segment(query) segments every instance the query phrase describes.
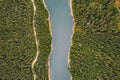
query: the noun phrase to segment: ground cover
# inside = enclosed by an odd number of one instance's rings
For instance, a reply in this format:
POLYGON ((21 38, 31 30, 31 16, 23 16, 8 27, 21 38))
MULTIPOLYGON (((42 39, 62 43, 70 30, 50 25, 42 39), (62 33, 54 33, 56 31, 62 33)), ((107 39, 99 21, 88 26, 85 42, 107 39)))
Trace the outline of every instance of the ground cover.
POLYGON ((119 80, 120 78, 120 36, 120 24, 119 26, 120 20, 120 14, 119 10, 115 0, 73 0, 72 3, 73 7, 73 11, 75 22, 75 30, 73 38, 73 40, 70 52, 70 60, 71 58, 70 67, 71 65, 70 71, 74 80, 119 80))
MULTIPOLYGON (((33 7, 31 1, 32 0, 0 0, 0 80, 33 80, 33 76, 31 66, 33 60, 34 60, 36 53, 36 47, 33 32, 33 28, 32 24, 33 18, 33 7)), ((37 62, 35 65, 35 70, 37 74, 37 76, 40 76, 36 79, 41 80, 48 80, 48 67, 47 63, 48 57, 50 53, 51 45, 51 39, 48 22, 47 17, 48 19, 48 14, 43 5, 42 0, 35 0, 35 2, 37 9, 35 20, 35 24, 37 35, 37 36, 39 43, 39 48, 40 54, 37 62)))

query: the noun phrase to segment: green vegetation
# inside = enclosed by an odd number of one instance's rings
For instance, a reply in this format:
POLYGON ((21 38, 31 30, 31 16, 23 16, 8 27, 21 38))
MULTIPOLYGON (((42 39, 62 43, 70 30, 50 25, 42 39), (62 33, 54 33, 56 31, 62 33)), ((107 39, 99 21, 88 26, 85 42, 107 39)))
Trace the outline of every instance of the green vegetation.
POLYGON ((117 0, 73 0, 72 3, 73 7, 73 11, 75 22, 75 31, 74 33, 70 56, 71 61, 70 66, 71 66, 70 71, 74 80, 120 80, 120 15, 119 5, 116 5, 116 1, 117 0))
POLYGON ((36 15, 35 20, 36 18, 36 21, 37 33, 39 42, 39 46, 40 50, 39 48, 40 54, 38 58, 38 63, 37 61, 35 68, 36 66, 36 72, 35 70, 36 74, 37 72, 38 78, 37 80, 48 80, 48 59, 51 49, 51 38, 49 29, 48 20, 48 13, 46 9, 45 9, 43 4, 42 1, 43 0, 35 0, 36 4, 35 2, 36 6, 37 10, 38 8, 36 15))
MULTIPOLYGON (((0 41, 0 80, 33 80, 33 76, 31 67, 32 61, 33 61, 36 54, 36 47, 33 32, 32 22, 33 18, 33 7, 31 1, 32 0, 0 0, 0 41)), ((36 79, 41 80, 48 80, 48 67, 47 62, 51 47, 51 38, 49 29, 48 20, 47 21, 48 14, 43 5, 42 0, 35 0, 36 8, 37 6, 37 11, 35 20, 35 24, 37 32, 37 36, 39 41, 40 53, 39 58, 35 66, 35 68, 38 78, 36 79)))

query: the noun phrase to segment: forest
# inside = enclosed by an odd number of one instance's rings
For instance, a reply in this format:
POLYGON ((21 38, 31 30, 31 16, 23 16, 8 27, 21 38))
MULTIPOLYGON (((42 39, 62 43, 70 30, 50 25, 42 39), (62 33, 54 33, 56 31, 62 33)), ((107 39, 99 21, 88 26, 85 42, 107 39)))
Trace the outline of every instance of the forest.
MULTIPOLYGON (((0 80, 33 80, 33 76, 31 66, 33 60, 34 60, 36 53, 36 47, 33 32, 33 22, 32 24, 33 16, 33 6, 31 2, 31 0, 0 0, 0 7, 1 5, 0 12, 0 80)), ((42 0, 34 0, 37 10, 35 18, 35 24, 37 35, 37 36, 39 43, 39 48, 40 54, 37 62, 35 65, 35 70, 38 77, 37 76, 37 80, 48 80, 48 65, 47 63, 50 52, 51 46, 51 38, 48 21, 48 14, 42 2, 42 0)))
POLYGON ((70 60, 71 58, 70 67, 71 65, 70 70, 72 76, 72 80, 120 80, 120 1, 118 0, 72 0, 72 3, 74 18, 75 19, 74 24, 75 24, 74 33, 72 40, 72 44, 70 52, 70 60))
POLYGON ((48 62, 51 49, 51 40, 52 42, 51 38, 52 39, 51 37, 49 27, 50 29, 48 22, 48 12, 44 7, 42 0, 35 0, 36 8, 38 9, 35 17, 36 22, 35 25, 36 23, 37 32, 39 43, 39 48, 40 54, 38 58, 38 60, 35 66, 35 72, 36 72, 38 76, 37 80, 48 80, 48 67, 49 69, 48 62))

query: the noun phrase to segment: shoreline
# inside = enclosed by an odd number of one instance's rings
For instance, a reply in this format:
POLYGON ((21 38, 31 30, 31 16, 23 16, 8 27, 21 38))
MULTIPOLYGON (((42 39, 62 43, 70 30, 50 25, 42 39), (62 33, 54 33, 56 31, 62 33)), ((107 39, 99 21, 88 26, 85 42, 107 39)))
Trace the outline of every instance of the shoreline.
POLYGON ((72 80, 72 76, 70 70, 71 66, 70 65, 70 60, 71 62, 70 57, 70 52, 72 44, 72 39, 74 34, 75 24, 73 12, 72 4, 72 0, 70 0, 69 4, 70 8, 70 12, 72 12, 70 14, 72 18, 73 25, 72 29, 71 42, 68 53, 68 66, 70 74, 70 79, 72 80))
MULTIPOLYGON (((46 10, 47 10, 48 14, 48 19, 49 25, 49 29, 51 37, 52 37, 51 22, 50 19, 50 13, 46 5, 45 0, 42 0, 43 3, 46 10)), ((48 59, 48 80, 51 80, 50 75, 50 59, 51 53, 53 49, 52 44, 52 40, 51 43, 51 49, 48 59)))
MULTIPOLYGON (((70 51, 72 44, 72 38, 74 34, 75 23, 74 18, 72 6, 72 0, 70 0, 69 3, 70 10, 70 14, 72 18, 73 25, 71 38, 71 42, 70 47, 68 53, 68 68, 70 68, 70 51)), ((45 8, 48 12, 48 17, 49 27, 51 38, 52 36, 51 24, 50 17, 50 13, 46 5, 45 0, 42 0, 43 3, 45 8)), ((50 58, 52 50, 53 50, 52 43, 51 44, 51 50, 50 54, 48 58, 48 76, 49 80, 51 80, 50 75, 50 58)), ((72 76, 69 70, 70 75, 70 79, 72 80, 72 76)))

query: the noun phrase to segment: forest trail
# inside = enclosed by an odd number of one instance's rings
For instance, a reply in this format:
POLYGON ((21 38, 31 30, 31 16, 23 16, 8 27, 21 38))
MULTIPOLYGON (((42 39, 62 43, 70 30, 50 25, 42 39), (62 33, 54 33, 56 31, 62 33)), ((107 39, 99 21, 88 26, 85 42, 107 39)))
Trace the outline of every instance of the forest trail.
POLYGON ((35 58, 32 63, 32 66, 31 66, 34 79, 35 80, 36 80, 37 75, 34 69, 34 66, 37 61, 39 54, 39 45, 38 41, 37 36, 35 25, 35 20, 36 8, 34 1, 35 0, 31 0, 33 7, 33 12, 34 10, 33 17, 33 23, 32 21, 33 25, 33 32, 36 45, 36 53, 35 58))

